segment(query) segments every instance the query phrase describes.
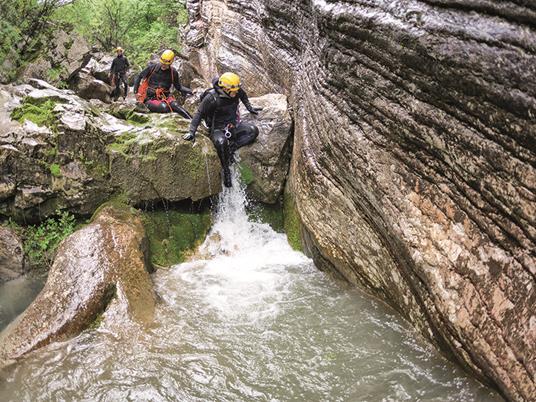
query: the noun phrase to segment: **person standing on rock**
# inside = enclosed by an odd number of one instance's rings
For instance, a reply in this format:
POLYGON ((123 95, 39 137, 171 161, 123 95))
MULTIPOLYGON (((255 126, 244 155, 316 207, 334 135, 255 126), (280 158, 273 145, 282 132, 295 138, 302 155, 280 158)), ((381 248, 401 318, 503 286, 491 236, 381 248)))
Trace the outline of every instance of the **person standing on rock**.
POLYGON ((189 133, 184 135, 185 140, 193 141, 202 118, 210 129, 210 137, 215 147, 223 167, 223 182, 226 187, 232 187, 230 168, 234 152, 241 147, 253 143, 259 134, 259 130, 256 126, 240 122, 239 113, 239 102, 240 100, 251 114, 256 115, 263 108, 255 108, 250 104, 247 94, 241 87, 240 79, 238 75, 227 71, 213 81, 213 88, 203 94, 201 103, 191 122, 189 133))
POLYGON ((151 112, 162 113, 176 112, 186 118, 191 119, 191 115, 179 105, 175 98, 171 95, 170 91, 173 87, 184 96, 191 95, 192 91, 188 88, 181 85, 177 70, 172 66, 175 56, 173 50, 167 50, 162 53, 159 63, 151 64, 139 74, 134 85, 134 89, 138 102, 145 104, 151 112))
POLYGON ((110 73, 110 77, 111 85, 116 87, 112 93, 115 101, 118 99, 121 93, 121 82, 124 86, 124 92, 123 99, 126 99, 128 92, 128 88, 127 75, 130 65, 128 59, 124 56, 124 52, 121 47, 117 47, 116 51, 117 55, 112 62, 110 73))

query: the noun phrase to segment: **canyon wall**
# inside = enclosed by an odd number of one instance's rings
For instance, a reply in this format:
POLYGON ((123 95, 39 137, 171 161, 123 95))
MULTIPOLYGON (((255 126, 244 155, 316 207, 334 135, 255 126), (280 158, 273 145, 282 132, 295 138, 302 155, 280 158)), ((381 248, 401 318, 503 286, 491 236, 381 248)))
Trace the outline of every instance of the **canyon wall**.
POLYGON ((227 69, 241 74, 247 92, 255 96, 274 91, 288 94, 295 127, 290 184, 302 224, 302 240, 322 269, 331 269, 388 302, 437 345, 481 378, 494 384, 510 400, 536 400, 536 258, 535 253, 536 219, 536 5, 530 1, 452 0, 353 0, 341 1, 319 0, 284 1, 276 0, 189 0, 190 27, 186 35, 189 44, 190 74, 208 79, 227 69))

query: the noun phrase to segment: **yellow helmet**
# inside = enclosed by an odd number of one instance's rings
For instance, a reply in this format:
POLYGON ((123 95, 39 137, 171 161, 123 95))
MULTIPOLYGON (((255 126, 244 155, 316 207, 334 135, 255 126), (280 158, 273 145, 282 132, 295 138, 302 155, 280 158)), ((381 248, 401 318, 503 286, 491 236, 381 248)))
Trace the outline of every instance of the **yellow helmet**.
POLYGON ((119 47, 118 46, 115 50, 115 52, 124 52, 123 48, 119 47))
POLYGON ((222 74, 219 79, 218 84, 221 88, 228 92, 237 92, 240 88, 240 79, 238 75, 234 73, 229 72, 225 72, 227 73, 222 74))
POLYGON ((173 51, 168 49, 169 50, 166 50, 161 54, 160 61, 163 64, 169 65, 172 64, 174 59, 175 55, 173 51))

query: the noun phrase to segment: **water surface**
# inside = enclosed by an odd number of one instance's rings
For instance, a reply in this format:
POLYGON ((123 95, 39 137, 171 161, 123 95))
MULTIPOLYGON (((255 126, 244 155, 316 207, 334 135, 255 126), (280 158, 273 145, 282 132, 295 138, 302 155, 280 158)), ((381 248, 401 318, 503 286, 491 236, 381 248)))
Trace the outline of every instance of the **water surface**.
POLYGON ((154 279, 160 301, 155 325, 144 330, 131 323, 105 324, 68 342, 52 345, 30 356, 17 366, 3 373, 4 381, 0 386, 0 401, 344 401, 499 401, 499 397, 442 357, 389 308, 356 290, 335 281, 316 269, 310 259, 290 248, 284 235, 276 233, 267 225, 248 221, 244 208, 245 196, 240 188, 222 193, 214 228, 193 261, 156 272, 154 279))

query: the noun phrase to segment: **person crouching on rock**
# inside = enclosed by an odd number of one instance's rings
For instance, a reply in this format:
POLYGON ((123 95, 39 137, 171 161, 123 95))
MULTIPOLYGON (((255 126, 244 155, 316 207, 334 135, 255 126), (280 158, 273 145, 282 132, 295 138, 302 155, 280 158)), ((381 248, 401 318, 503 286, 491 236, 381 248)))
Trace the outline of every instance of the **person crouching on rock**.
POLYGON ((230 165, 233 160, 234 151, 243 146, 253 143, 259 134, 259 130, 256 126, 239 122, 239 100, 243 103, 250 113, 256 115, 263 108, 255 108, 251 106, 247 94, 241 87, 239 76, 230 72, 226 72, 213 81, 213 88, 203 93, 201 103, 191 122, 189 133, 184 135, 183 139, 193 141, 202 118, 210 129, 210 137, 215 147, 223 167, 223 182, 226 187, 232 187, 230 165))
POLYGON ((160 57, 160 63, 152 64, 142 71, 138 76, 135 83, 134 88, 138 102, 144 103, 151 112, 162 113, 176 112, 185 117, 190 119, 191 115, 179 105, 173 96, 171 96, 170 91, 173 87, 184 96, 191 95, 192 91, 188 88, 181 86, 177 70, 171 66, 175 56, 173 51, 169 50, 165 50, 160 57))
POLYGON ((124 92, 123 99, 126 99, 128 92, 127 74, 130 67, 128 59, 124 56, 124 52, 121 47, 117 47, 116 52, 117 55, 112 62, 110 73, 110 79, 112 87, 116 86, 112 93, 114 100, 118 99, 121 93, 121 84, 125 85, 124 86, 124 92))

